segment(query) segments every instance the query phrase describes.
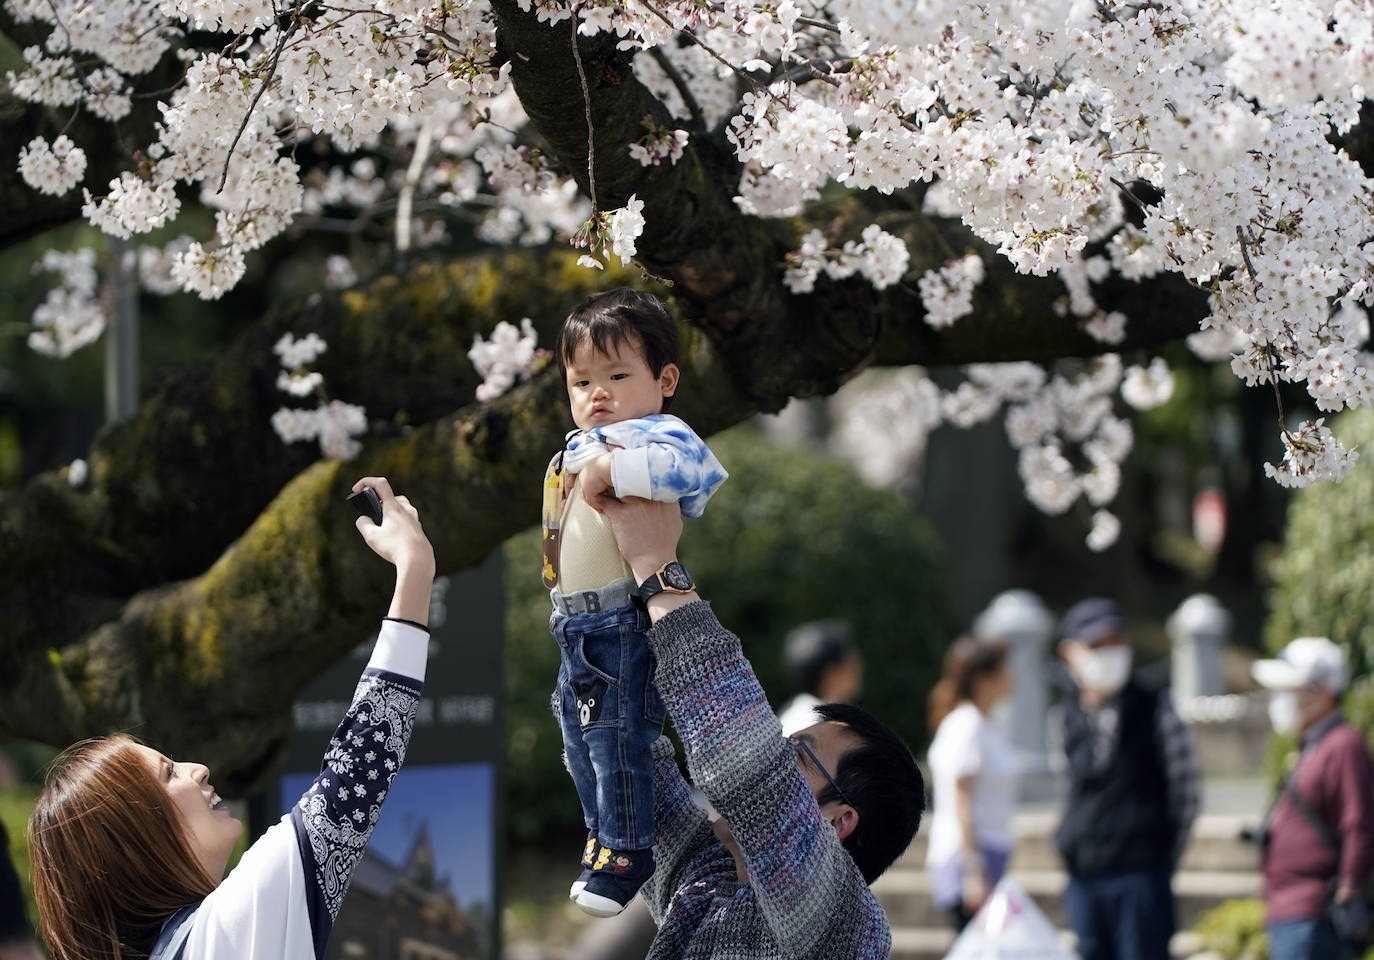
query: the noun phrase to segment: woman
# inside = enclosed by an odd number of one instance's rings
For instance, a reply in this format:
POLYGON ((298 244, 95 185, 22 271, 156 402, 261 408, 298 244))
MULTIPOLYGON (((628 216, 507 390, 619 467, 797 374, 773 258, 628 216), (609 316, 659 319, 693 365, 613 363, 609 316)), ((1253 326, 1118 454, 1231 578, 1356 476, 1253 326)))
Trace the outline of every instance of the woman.
POLYGON ((1012 693, 1004 646, 967 637, 957 640, 946 654, 943 676, 930 696, 930 726, 936 733, 928 753, 934 788, 934 807, 927 857, 934 903, 961 931, 1004 874, 1013 844, 1011 821, 1016 794, 1017 757, 1002 725, 992 717, 997 706, 1012 693))
POLYGON ((435 558, 413 507, 381 478, 364 478, 352 490, 373 487, 383 503, 382 525, 360 517, 356 525, 370 548, 396 567, 395 593, 351 705, 330 742, 321 773, 289 813, 251 846, 227 877, 223 873, 243 826, 226 811, 203 764, 173 761, 129 736, 113 736, 78 743, 56 760, 30 822, 34 886, 41 925, 53 960, 128 960, 150 956, 166 960, 296 960, 323 956, 331 926, 406 750, 423 681, 428 647, 427 621, 435 558))

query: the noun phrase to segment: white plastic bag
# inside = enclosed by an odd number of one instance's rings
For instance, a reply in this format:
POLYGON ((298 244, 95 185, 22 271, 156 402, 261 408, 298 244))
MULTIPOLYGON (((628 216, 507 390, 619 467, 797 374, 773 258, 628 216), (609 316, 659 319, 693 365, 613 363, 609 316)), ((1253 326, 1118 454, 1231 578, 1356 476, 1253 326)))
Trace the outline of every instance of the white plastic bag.
POLYGON ((1076 954, 1062 944, 1057 931, 1030 897, 1014 881, 1004 877, 953 945, 945 960, 1077 960, 1076 954))

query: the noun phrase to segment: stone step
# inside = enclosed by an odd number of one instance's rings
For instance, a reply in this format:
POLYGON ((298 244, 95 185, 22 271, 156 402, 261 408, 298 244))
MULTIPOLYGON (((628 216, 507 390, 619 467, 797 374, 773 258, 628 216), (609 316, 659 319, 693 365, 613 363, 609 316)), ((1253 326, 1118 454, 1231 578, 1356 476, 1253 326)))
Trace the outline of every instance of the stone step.
MULTIPOLYGON (((1256 848, 1239 840, 1240 830, 1257 825, 1260 815, 1204 814, 1198 818, 1181 869, 1211 872, 1255 872, 1258 868, 1258 853, 1256 848)), ((1054 845, 1053 832, 1058 822, 1058 812, 1038 811, 1018 814, 1013 820, 1013 829, 1017 838, 1013 861, 1014 868, 1032 870, 1058 869, 1063 866, 1054 845)), ((922 868, 925 862, 929 827, 925 823, 897 866, 914 869, 922 868)))
MULTIPOLYGON (((955 933, 949 928, 894 928, 892 932, 893 942, 891 960, 942 960, 954 943, 955 933)), ((1170 952, 1178 960, 1195 955, 1202 948, 1199 939, 1195 933, 1188 931, 1176 935, 1171 941, 1170 952)), ((1075 941, 1073 934, 1065 930, 1059 930, 1061 941, 1071 949, 1075 941)))
MULTIPOLYGON (((1178 927, 1182 930, 1191 929, 1202 914, 1228 899, 1259 896, 1260 878, 1257 871, 1248 872, 1226 871, 1184 871, 1174 877, 1178 927)), ((947 922, 931 901, 929 877, 925 870, 897 866, 886 873, 872 886, 894 927, 938 929, 947 922)), ((1062 928, 1066 922, 1062 895, 1067 885, 1067 874, 1061 869, 1014 869, 1009 874, 1035 901, 1053 924, 1062 928)))

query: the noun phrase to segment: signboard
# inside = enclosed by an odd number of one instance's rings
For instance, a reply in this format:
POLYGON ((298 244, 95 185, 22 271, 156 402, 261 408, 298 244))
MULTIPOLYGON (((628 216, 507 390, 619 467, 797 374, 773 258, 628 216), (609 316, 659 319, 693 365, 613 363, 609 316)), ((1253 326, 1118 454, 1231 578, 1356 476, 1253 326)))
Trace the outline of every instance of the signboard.
MULTIPOLYGON (((478 568, 435 581, 430 613, 431 642, 425 687, 405 763, 390 789, 381 816, 336 921, 327 954, 328 960, 495 960, 500 956, 497 859, 502 827, 499 804, 503 750, 500 710, 503 619, 502 553, 497 550, 478 568)), ((370 655, 375 633, 313 683, 294 706, 296 733, 287 753, 287 770, 269 801, 269 823, 288 811, 317 775, 324 747, 348 707, 354 686, 370 655)))

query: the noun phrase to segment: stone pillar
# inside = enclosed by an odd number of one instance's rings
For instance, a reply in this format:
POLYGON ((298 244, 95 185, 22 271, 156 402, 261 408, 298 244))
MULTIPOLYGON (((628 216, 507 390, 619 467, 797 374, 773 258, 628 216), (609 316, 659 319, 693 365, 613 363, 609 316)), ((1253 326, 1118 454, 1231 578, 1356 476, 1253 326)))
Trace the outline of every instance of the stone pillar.
POLYGON ((1213 595, 1196 594, 1187 598, 1167 620, 1166 629, 1172 643, 1171 679, 1173 697, 1176 701, 1194 697, 1225 694, 1220 662, 1221 650, 1230 628, 1231 616, 1213 595))
POLYGON ((1008 663, 1014 686, 1009 731, 1022 763, 1022 773, 1034 776, 1050 772, 1046 741, 1047 728, 1046 717, 1049 704, 1049 644, 1053 627, 1053 618, 1037 595, 1027 590, 1012 590, 1000 593, 976 619, 973 626, 974 634, 981 639, 1000 641, 1008 646, 1008 663))

